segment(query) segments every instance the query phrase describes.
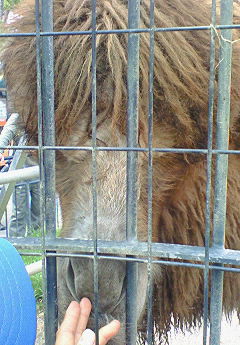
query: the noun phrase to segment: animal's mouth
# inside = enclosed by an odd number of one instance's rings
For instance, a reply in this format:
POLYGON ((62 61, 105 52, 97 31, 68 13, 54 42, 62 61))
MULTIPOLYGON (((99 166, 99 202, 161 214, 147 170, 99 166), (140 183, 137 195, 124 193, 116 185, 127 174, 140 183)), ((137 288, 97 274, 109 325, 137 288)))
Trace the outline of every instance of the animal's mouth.
MULTIPOLYGON (((121 308, 120 306, 124 305, 125 307, 126 289, 126 279, 125 277, 122 287, 121 293, 118 300, 113 304, 107 308, 107 313, 103 312, 99 312, 97 313, 93 310, 90 315, 89 322, 89 327, 93 329, 96 325, 96 321, 95 323, 96 317, 98 320, 98 328, 102 327, 113 320, 117 318, 118 318, 119 313, 118 309, 122 309, 121 308)), ((123 321, 121 320, 120 320, 118 321, 123 321)))
MULTIPOLYGON (((115 315, 117 312, 118 307, 123 303, 126 297, 126 276, 125 276, 122 283, 122 287, 121 292, 117 300, 113 303, 113 301, 112 300, 112 304, 107 306, 106 308, 106 305, 104 309, 107 309, 107 313, 111 315, 115 315)), ((101 315, 106 315, 106 313, 101 310, 101 304, 100 302, 98 314, 101 315)), ((91 302, 94 307, 94 301, 89 297, 88 297, 91 301, 91 302)), ((94 309, 91 314, 95 315, 94 314, 94 309)), ((109 256, 111 256, 110 254, 109 256)))
MULTIPOLYGON (((121 293, 120 297, 117 302, 112 305, 112 306, 108 308, 107 313, 97 312, 99 313, 92 311, 89 318, 89 325, 94 325, 95 328, 96 322, 95 324, 96 317, 98 320, 98 326, 101 327, 105 326, 108 323, 117 318, 112 315, 116 315, 118 314, 117 311, 118 307, 123 303, 124 303, 126 295, 126 291, 125 284, 123 284, 122 292, 121 293)), ((88 326, 91 328, 93 327, 88 326)))
POLYGON ((123 282, 122 287, 121 293, 117 302, 111 306, 108 310, 110 314, 114 314, 114 313, 121 303, 123 303, 126 297, 126 277, 125 277, 123 282))
POLYGON ((111 314, 102 313, 98 313, 92 312, 90 315, 88 323, 88 327, 95 331, 97 326, 99 329, 107 324, 113 320, 114 320, 113 316, 109 315, 111 314), (97 323, 96 321, 97 318, 97 323))
MULTIPOLYGON (((93 311, 90 315, 90 316, 88 324, 88 328, 92 329, 95 333, 96 334, 98 329, 99 330, 108 324, 116 318, 109 314, 103 313, 98 313, 98 315, 96 315, 97 319, 97 324, 95 321, 96 319, 93 311)), ((125 320, 120 320, 122 319, 117 318, 120 322, 121 323, 121 327, 119 333, 112 339, 107 343, 110 345, 123 345, 127 342, 124 341, 125 337, 125 320)))

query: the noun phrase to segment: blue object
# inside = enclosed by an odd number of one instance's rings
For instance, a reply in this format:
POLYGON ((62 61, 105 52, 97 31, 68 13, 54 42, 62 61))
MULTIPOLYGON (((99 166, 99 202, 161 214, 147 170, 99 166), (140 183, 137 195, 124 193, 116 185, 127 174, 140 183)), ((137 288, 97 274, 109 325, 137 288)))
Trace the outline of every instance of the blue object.
POLYGON ((21 257, 13 246, 6 239, 0 239, 0 345, 34 345, 36 337, 36 304, 34 296, 34 292, 32 286, 31 281, 21 257))

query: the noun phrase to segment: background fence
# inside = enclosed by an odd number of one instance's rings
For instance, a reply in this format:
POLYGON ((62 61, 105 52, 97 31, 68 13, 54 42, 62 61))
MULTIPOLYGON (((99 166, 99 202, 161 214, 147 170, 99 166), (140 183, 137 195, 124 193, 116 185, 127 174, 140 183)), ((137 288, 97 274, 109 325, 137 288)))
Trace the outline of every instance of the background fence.
POLYGON ((150 345, 154 341, 152 333, 152 264, 182 266, 204 270, 204 324, 203 345, 207 344, 209 277, 209 271, 212 270, 210 317, 210 345, 220 345, 220 328, 222 316, 222 302, 224 271, 239 273, 240 254, 239 250, 224 249, 226 210, 226 186, 229 154, 239 154, 240 151, 228 150, 228 139, 230 108, 231 65, 232 29, 240 26, 232 24, 232 0, 221 0, 221 25, 216 25, 216 4, 213 0, 212 21, 209 26, 163 28, 154 26, 154 0, 150 0, 150 29, 139 28, 140 0, 129 0, 128 28, 124 30, 112 30, 106 34, 128 34, 128 124, 127 147, 99 147, 96 142, 97 122, 96 101, 97 97, 96 80, 96 61, 97 55, 96 38, 101 32, 96 29, 96 0, 92 0, 92 30, 88 32, 53 32, 53 6, 51 0, 42 0, 42 20, 39 19, 39 2, 36 0, 36 32, 30 33, 1 34, 0 37, 18 36, 23 37, 34 36, 36 40, 38 92, 38 146, 21 146, 15 148, 25 150, 29 149, 38 151, 40 171, 40 198, 41 218, 43 231, 42 238, 12 238, 8 239, 21 251, 31 249, 30 255, 40 255, 44 260, 44 275, 45 289, 44 293, 46 332, 46 345, 54 345, 54 336, 57 323, 56 306, 57 295, 56 286, 56 256, 63 256, 85 257, 87 252, 93 261, 94 275, 95 310, 98 311, 98 263, 101 258, 106 258, 109 253, 118 261, 122 255, 126 256, 128 277, 127 282, 127 321, 131 326, 128 331, 127 344, 135 344, 137 329, 136 309, 137 269, 138 263, 143 262, 148 265, 148 298, 147 302, 148 318, 148 341, 150 345), (191 30, 210 30, 211 38, 209 43, 211 47, 209 89, 208 141, 207 149, 187 149, 161 148, 152 146, 153 107, 153 94, 154 40, 156 32, 179 31, 188 31, 191 30), (152 243, 152 183, 153 167, 152 156, 154 152, 183 154, 187 153, 204 154, 207 158, 206 222, 205 247, 199 247, 162 243, 152 243), (90 35, 92 43, 92 147, 55 147, 54 102, 54 37, 59 35, 90 35), (55 189, 55 150, 88 150, 92 153, 93 225, 95 236, 94 241, 60 239, 56 238, 55 189), (127 241, 123 243, 101 241, 97 239, 97 169, 96 152, 116 150, 127 152, 127 241), (139 36, 142 32, 149 33, 150 48, 149 62, 148 148, 138 148, 139 45, 139 36), (140 151, 148 154, 148 241, 139 243, 137 238, 137 158, 140 151), (217 143, 215 150, 212 144, 215 71, 215 53, 216 30, 221 30, 222 40, 220 50, 220 58, 223 62, 219 65, 218 80, 218 89, 217 143), (215 193, 213 242, 210 248, 212 163, 214 154, 216 158, 215 193))

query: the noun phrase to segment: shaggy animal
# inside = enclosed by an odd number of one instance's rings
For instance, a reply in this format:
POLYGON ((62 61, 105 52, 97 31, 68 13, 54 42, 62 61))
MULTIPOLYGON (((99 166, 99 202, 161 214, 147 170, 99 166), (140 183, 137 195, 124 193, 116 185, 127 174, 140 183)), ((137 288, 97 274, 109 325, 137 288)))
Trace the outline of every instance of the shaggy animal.
MULTIPOLYGON (((153 147, 184 148, 207 148, 207 129, 210 31, 196 31, 182 32, 160 32, 155 35, 153 147)), ((205 220, 206 156, 197 154, 153 153, 153 241, 191 245, 204 246, 205 220)), ((55 101, 56 145, 79 146, 91 146, 91 38, 87 35, 54 37, 55 71, 55 101)), ((97 142, 99 146, 126 146, 127 88, 126 84, 127 66, 127 34, 101 34, 96 37, 97 53, 97 142)), ((154 264, 154 318, 156 332, 166 332, 172 323, 176 326, 194 325, 201 321, 203 310, 203 272, 195 268, 161 267, 154 264)), ((93 238, 92 221, 92 189, 91 154, 86 151, 60 151, 56 152, 57 187, 60 197, 63 216, 63 227, 61 236, 83 239, 93 238)), ((23 124, 31 142, 37 144, 37 105, 35 39, 18 37, 10 39, 2 56, 11 102, 14 110, 21 114, 23 124)), ((126 153, 117 151, 97 152, 98 188, 98 239, 120 241, 125 239, 126 215, 126 153)), ((111 260, 99 260, 99 293, 100 325, 114 317, 125 323, 125 263, 111 260)), ((93 265, 90 259, 68 258, 60 261, 58 268, 60 319, 71 300, 87 296, 93 300, 93 265)), ((167 27, 209 25, 211 8, 209 0, 156 0, 155 13, 155 27, 167 27)), ((240 189, 240 157, 232 154, 229 158, 226 235, 226 248, 240 249, 240 223, 239 219, 240 189)), ((91 0, 54 0, 54 31, 91 30, 91 0)), ((147 147, 148 82, 149 62, 149 33, 140 33, 139 146, 147 147)), ((127 0, 98 0, 97 5, 97 30, 127 29, 127 0)), ((231 113, 229 147, 238 150, 240 145, 239 96, 240 75, 239 45, 236 41, 233 46, 231 97, 231 113)), ((138 239, 144 242, 147 238, 147 155, 141 152, 138 156, 138 239)), ((223 301, 225 310, 228 314, 234 309, 239 310, 240 277, 225 272, 223 301)), ((22 16, 13 26, 19 32, 34 32, 34 0, 29 0, 22 3, 18 11, 22 16)), ((144 333, 144 316, 146 299, 147 273, 146 267, 142 263, 139 267, 138 284, 138 308, 139 330, 144 333)), ((141 27, 149 28, 149 0, 141 0, 141 27)), ((124 326, 122 333, 113 343, 124 344, 124 326)), ((222 39, 218 33, 217 46, 222 39)), ((216 57, 216 75, 218 69, 216 57)), ((235 10, 239 13, 237 4, 235 10)))

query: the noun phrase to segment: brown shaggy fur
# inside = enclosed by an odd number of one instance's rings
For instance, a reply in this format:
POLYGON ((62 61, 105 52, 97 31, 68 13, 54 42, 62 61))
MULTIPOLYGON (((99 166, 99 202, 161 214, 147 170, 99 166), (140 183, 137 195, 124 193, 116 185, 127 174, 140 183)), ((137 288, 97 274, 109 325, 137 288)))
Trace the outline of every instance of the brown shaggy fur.
MULTIPOLYGON (((206 31, 156 33, 155 38, 154 88, 154 147, 207 148, 207 121, 209 66, 209 45, 210 33, 206 31)), ((206 158, 202 155, 154 154, 153 236, 155 241, 204 246, 205 216, 206 158)), ((83 145, 78 139, 77 133, 83 117, 88 119, 83 131, 87 137, 91 129, 91 118, 88 114, 91 108, 91 39, 86 35, 81 36, 60 36, 54 39, 55 59, 55 97, 56 141, 58 145, 83 145)), ((126 83, 127 55, 127 34, 120 35, 97 35, 97 108, 99 125, 108 118, 111 122, 113 133, 117 127, 121 133, 125 134, 127 92, 126 83)), ((201 319, 203 307, 203 278, 201 270, 185 268, 163 267, 160 286, 155 290, 155 319, 161 330, 168 329, 173 315, 174 324, 179 326, 196 324, 201 319)), ((27 132, 33 142, 37 142, 37 119, 35 43, 34 38, 15 38, 10 40, 3 56, 6 77, 14 109, 21 114, 27 132)), ((180 0, 156 0, 155 25, 159 27, 209 25, 210 21, 210 1, 180 0)), ((228 197, 226 235, 226 247, 240 250, 240 218, 238 206, 240 202, 240 158, 232 155, 229 160, 228 197)), ((89 0, 54 0, 54 31, 91 30, 91 6, 89 0)), ((149 54, 149 34, 140 34, 140 65, 139 144, 145 147, 147 135, 147 122, 149 54)), ((123 29, 127 27, 127 6, 125 0, 98 0, 97 5, 97 30, 123 29)), ((239 44, 235 43, 233 47, 233 65, 231 100, 230 147, 239 150, 240 138, 239 113, 240 109, 239 94, 240 77, 239 44)), ((235 307, 239 312, 240 276, 226 273, 224 287, 224 309, 230 313, 235 307)), ((24 17, 14 25, 19 32, 34 32, 34 15, 33 0, 27 0, 18 10, 24 17)), ((140 205, 141 210, 140 223, 142 239, 146 238, 146 165, 147 157, 142 154, 142 165, 140 205)), ((141 8, 141 27, 149 27, 149 0, 143 0, 141 8)), ((61 153, 56 159, 63 159, 61 153)), ((238 16, 239 10, 234 8, 238 16)))

